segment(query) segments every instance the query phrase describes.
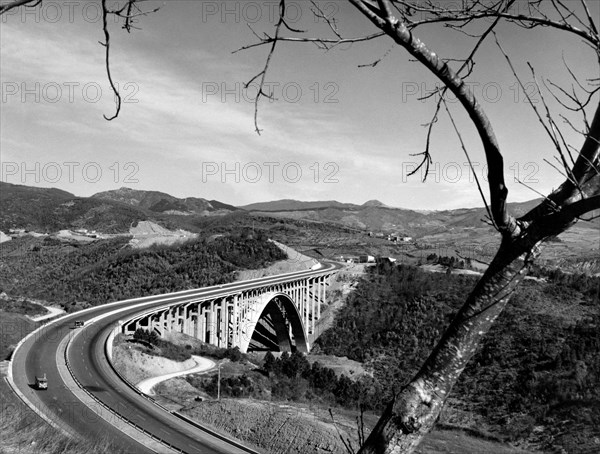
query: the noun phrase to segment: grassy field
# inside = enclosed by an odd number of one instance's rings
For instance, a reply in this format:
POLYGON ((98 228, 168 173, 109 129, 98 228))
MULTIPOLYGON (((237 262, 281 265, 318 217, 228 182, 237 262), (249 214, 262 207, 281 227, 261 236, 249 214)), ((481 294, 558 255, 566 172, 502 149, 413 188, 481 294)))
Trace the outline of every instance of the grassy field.
POLYGON ((358 443, 357 433, 352 433, 352 422, 338 417, 334 426, 325 409, 315 412, 296 406, 244 399, 224 399, 220 401, 210 401, 196 404, 185 408, 181 411, 189 417, 208 424, 216 429, 229 434, 270 454, 299 454, 317 452, 325 452, 335 454, 344 454, 345 450, 338 435, 337 430, 356 447, 358 443))
MULTIPOLYGON (((349 454, 341 438, 356 451, 358 446, 358 432, 355 413, 336 409, 332 420, 327 408, 321 408, 287 402, 270 402, 247 399, 224 399, 217 401, 194 402, 191 398, 194 392, 187 388, 177 391, 179 384, 172 386, 166 385, 162 392, 168 389, 171 401, 176 400, 174 393, 188 403, 179 410, 185 415, 211 427, 252 445, 269 454, 298 454, 327 452, 333 454, 349 454)), ((472 436, 461 430, 436 430, 428 435, 416 452, 422 454, 523 454, 527 452, 504 444, 472 436)), ((368 415, 365 419, 365 430, 367 434, 378 418, 374 415, 368 415)))
POLYGON ((521 454, 530 453, 536 451, 525 451, 503 444, 471 436, 460 430, 435 430, 427 436, 416 453, 421 454, 521 454))

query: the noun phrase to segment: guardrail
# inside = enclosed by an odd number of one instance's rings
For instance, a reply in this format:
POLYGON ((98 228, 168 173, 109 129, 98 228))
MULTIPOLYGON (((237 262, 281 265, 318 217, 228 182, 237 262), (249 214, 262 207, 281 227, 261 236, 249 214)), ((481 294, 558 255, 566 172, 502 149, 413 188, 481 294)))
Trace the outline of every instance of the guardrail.
POLYGON ((135 423, 128 418, 118 413, 100 400, 84 387, 82 383, 77 379, 72 369, 68 359, 68 353, 71 342, 75 336, 72 336, 69 340, 65 349, 64 354, 65 363, 68 370, 73 379, 79 388, 83 390, 87 394, 96 402, 99 404, 109 412, 114 415, 122 421, 162 444, 175 452, 185 454, 185 452, 151 433, 135 423))
MULTIPOLYGON (((109 348, 112 350, 112 343, 114 336, 116 327, 111 333, 104 344, 106 359, 111 368, 120 379, 130 388, 136 393, 163 410, 169 413, 206 433, 250 454, 260 454, 260 453, 230 438, 203 425, 180 413, 175 411, 171 411, 158 402, 153 398, 143 393, 132 383, 117 370, 112 361, 112 354, 108 354, 109 348)), ((158 441, 163 441, 157 438, 158 441)))

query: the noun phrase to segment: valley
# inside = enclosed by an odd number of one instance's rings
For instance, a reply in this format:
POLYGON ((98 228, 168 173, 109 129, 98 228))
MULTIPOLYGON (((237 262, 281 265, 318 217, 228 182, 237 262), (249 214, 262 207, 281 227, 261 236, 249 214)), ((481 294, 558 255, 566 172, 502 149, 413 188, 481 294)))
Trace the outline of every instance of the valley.
MULTIPOLYGON (((72 202, 63 192, 8 188, 19 197, 34 197, 16 207, 3 192, 0 198, 7 240, 1 243, 0 279, 2 324, 1 355, 8 359, 17 341, 44 322, 26 316, 45 313, 39 304, 54 306, 69 313, 113 301, 308 269, 321 259, 345 263, 328 291, 330 296, 317 325, 318 336, 307 358, 292 356, 292 370, 284 353, 268 359, 262 351, 222 363, 220 400, 216 400, 216 370, 169 379, 153 388, 159 403, 270 453, 305 452, 308 443, 312 452, 346 453, 343 440, 357 447, 360 433, 356 418, 363 411, 365 433, 372 428, 390 395, 410 378, 438 338, 496 248, 493 231, 478 220, 482 210, 419 214, 368 203, 366 207, 330 202, 310 204, 278 202, 272 212, 266 206, 211 210, 194 213, 180 200, 172 201, 179 210, 164 209, 164 195, 125 191, 91 198, 105 204, 102 217, 91 216, 99 210, 94 201, 72 202), (347 263, 347 257, 375 256, 377 263, 347 263), (54 209, 22 211, 39 203, 54 209), (387 237, 411 237, 406 242, 387 237), (70 229, 80 236, 60 233, 70 229)), ((598 247, 593 240, 598 231, 595 223, 581 223, 549 244, 539 262, 473 360, 441 414, 436 428, 417 451, 424 454, 452 452, 481 453, 562 452, 594 452, 600 440, 597 386, 600 377, 598 319, 600 285, 598 247)), ((151 349, 124 336, 114 347, 117 365, 132 382, 187 368, 191 353, 223 361, 224 354, 197 339, 185 335, 164 338, 159 349, 151 349)), ((22 446, 23 440, 8 433, 13 426, 4 426, 2 436, 10 446, 22 446)), ((55 443, 70 444, 54 434, 55 443)), ((87 452, 101 452, 91 444, 87 452)))

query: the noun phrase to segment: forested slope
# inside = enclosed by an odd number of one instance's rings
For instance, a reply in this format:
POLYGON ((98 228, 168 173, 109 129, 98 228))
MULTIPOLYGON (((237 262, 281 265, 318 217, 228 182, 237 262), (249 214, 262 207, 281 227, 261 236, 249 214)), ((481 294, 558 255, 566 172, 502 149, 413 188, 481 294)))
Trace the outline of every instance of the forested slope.
MULTIPOLYGON (((442 414, 442 421, 486 430, 509 440, 531 443, 546 450, 559 452, 562 446, 569 452, 597 452, 600 433, 600 278, 554 272, 547 276, 548 282, 525 281, 507 308, 497 321, 453 391, 453 398, 442 414)), ((347 305, 339 311, 335 325, 317 341, 325 353, 348 357, 366 363, 385 390, 383 400, 389 399, 418 369, 475 282, 474 277, 423 272, 419 268, 403 266, 381 266, 373 269, 349 297, 347 305)))
POLYGON ((273 243, 239 234, 219 237, 211 241, 203 239, 170 246, 155 246, 145 249, 132 249, 127 246, 128 237, 99 241, 88 244, 66 243, 51 238, 43 239, 23 238, 4 244, 3 256, 0 262, 0 289, 12 295, 26 296, 63 304, 70 310, 122 299, 169 292, 230 282, 234 279, 236 270, 262 267, 286 257, 273 243))

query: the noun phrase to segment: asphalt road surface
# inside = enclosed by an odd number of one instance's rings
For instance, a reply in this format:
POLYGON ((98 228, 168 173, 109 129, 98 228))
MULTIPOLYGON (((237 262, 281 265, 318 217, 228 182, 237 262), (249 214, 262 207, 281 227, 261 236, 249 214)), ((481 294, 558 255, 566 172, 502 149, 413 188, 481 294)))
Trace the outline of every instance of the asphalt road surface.
MULTIPOLYGON (((340 265, 326 264, 321 269, 290 273, 228 284, 220 286, 142 298, 101 306, 69 316, 47 327, 25 341, 15 353, 12 364, 14 382, 28 400, 66 430, 77 433, 86 438, 98 438, 112 443, 130 453, 147 453, 147 448, 96 414, 79 400, 62 380, 56 358, 59 345, 66 336, 73 336, 68 351, 68 359, 74 375, 84 388, 98 399, 115 411, 144 429, 186 453, 218 454, 234 454, 246 452, 185 422, 157 406, 131 389, 116 374, 107 362, 104 348, 106 339, 119 320, 126 320, 135 314, 171 303, 182 302, 231 293, 265 284, 279 283, 335 270, 340 265), (88 321, 96 317, 121 309, 126 309, 80 328, 72 328, 75 320, 88 321), (46 373, 48 381, 48 390, 38 390, 34 388, 35 376, 46 373)), ((111 422, 118 418, 108 414, 111 422)))

